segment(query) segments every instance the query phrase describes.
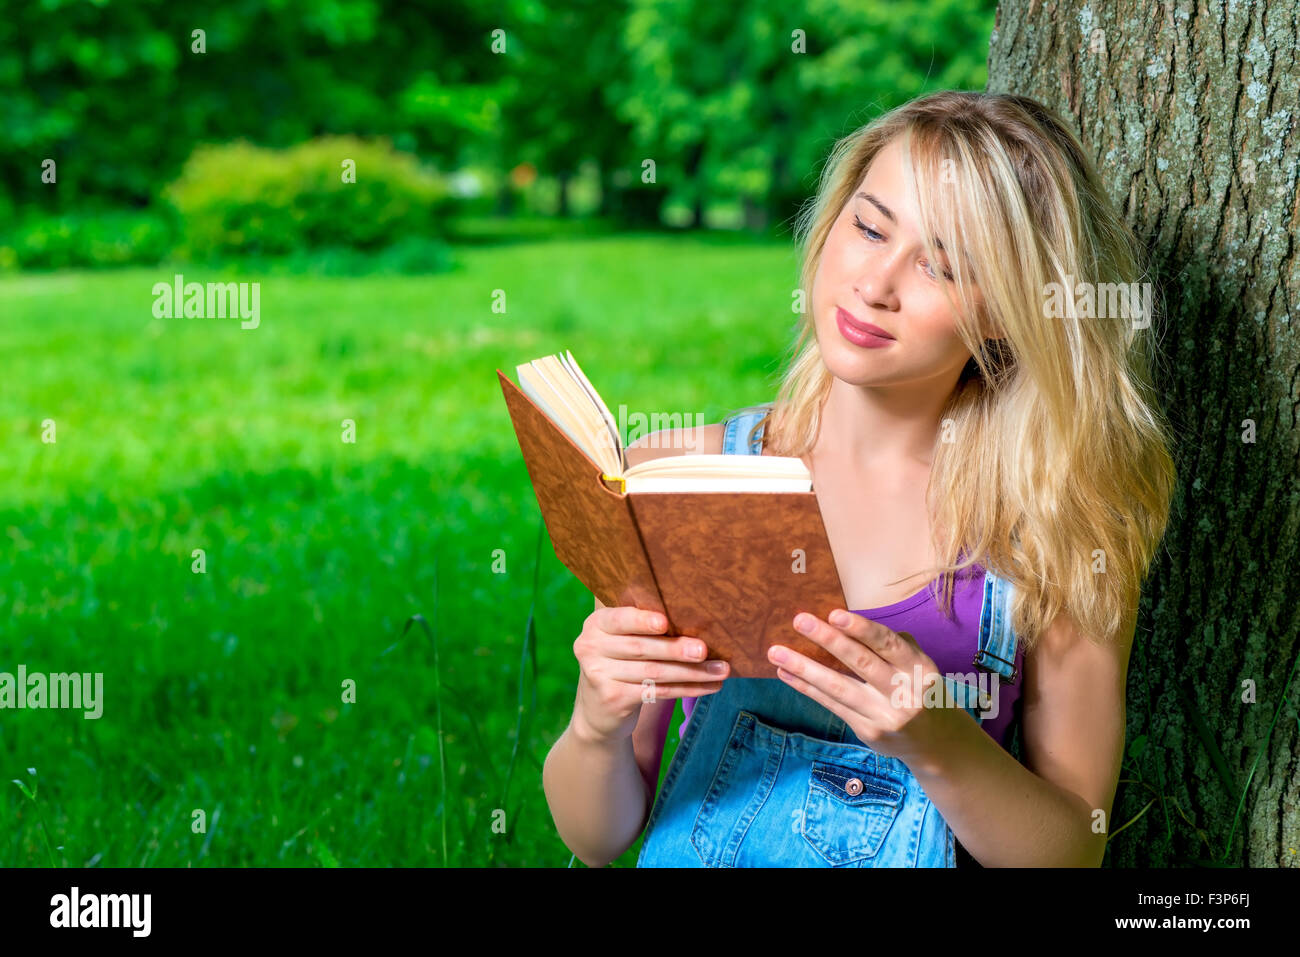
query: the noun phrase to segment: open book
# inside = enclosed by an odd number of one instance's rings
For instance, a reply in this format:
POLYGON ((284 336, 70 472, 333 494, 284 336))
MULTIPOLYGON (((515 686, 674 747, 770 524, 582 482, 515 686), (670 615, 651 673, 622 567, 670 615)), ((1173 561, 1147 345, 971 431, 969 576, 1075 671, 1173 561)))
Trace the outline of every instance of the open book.
POLYGON ((634 606, 664 614, 670 623, 665 635, 692 635, 706 642, 711 657, 729 661, 733 677, 776 678, 776 668, 767 659, 767 647, 779 643, 844 674, 853 672, 839 660, 792 628, 793 617, 803 610, 822 618, 846 604, 819 505, 803 461, 776 456, 676 454, 628 468, 621 440, 608 407, 568 355, 537 360, 517 367, 522 389, 496 369, 520 448, 557 558, 606 606, 634 606))
POLYGON ((629 468, 618 427, 608 408, 568 351, 516 366, 521 389, 601 468, 604 479, 622 479, 626 492, 719 491, 811 491, 811 475, 800 458, 791 457, 696 454, 662 456, 629 468))

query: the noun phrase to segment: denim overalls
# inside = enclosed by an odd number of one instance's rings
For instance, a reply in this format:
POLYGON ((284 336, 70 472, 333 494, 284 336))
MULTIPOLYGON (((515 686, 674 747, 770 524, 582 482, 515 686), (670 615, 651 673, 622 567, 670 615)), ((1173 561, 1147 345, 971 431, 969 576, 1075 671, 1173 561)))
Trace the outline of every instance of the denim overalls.
MULTIPOLYGON (((648 820, 637 867, 956 867, 954 834, 905 764, 895 757, 878 753, 857 738, 841 718, 778 679, 728 678, 719 691, 699 697, 648 820)), ((1013 681, 1016 640, 1009 623, 1010 583, 986 572, 978 648, 975 664, 1013 681)), ((723 453, 761 454, 762 430, 743 442, 768 406, 746 408, 725 421, 723 453)), ((950 690, 978 722, 982 717, 973 686, 944 678, 950 690)))

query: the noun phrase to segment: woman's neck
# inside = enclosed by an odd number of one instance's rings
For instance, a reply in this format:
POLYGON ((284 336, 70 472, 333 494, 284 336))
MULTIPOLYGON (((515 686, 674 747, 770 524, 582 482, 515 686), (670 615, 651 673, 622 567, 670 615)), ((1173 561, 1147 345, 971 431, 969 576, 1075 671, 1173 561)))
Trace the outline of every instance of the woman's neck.
POLYGON ((812 453, 815 459, 834 459, 854 470, 866 473, 890 472, 895 473, 923 469, 928 473, 940 427, 940 416, 957 382, 954 376, 945 385, 932 380, 895 385, 860 387, 833 377, 829 392, 823 403, 817 441, 812 453))

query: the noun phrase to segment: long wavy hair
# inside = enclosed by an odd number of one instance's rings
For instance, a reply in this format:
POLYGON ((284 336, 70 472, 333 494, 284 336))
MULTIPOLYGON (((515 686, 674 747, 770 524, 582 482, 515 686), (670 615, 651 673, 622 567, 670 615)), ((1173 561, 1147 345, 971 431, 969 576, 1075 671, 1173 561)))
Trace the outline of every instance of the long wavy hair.
MULTIPOLYGON (((1154 323, 1148 310, 1136 322, 1131 310, 1099 318, 1089 290, 1142 281, 1137 241, 1106 195, 1088 155, 1057 114, 1027 97, 945 90, 903 104, 836 142, 822 173, 816 197, 801 209, 795 230, 802 252, 800 287, 808 299, 827 235, 881 149, 898 138, 904 150, 907 188, 919 213, 931 263, 942 261, 931 239, 942 236, 956 283, 946 286, 960 336, 972 355, 942 413, 927 493, 938 572, 944 613, 950 616, 954 572, 977 563, 1015 583, 1012 626, 1028 652, 1061 611, 1069 614, 1085 634, 1101 642, 1113 638, 1135 614, 1142 584, 1164 533, 1176 478, 1167 425, 1151 386, 1154 323), (976 281, 984 301, 982 314, 971 295, 976 281), (1049 308, 1050 289, 1066 291, 1049 308)), ((764 420, 766 445, 777 455, 800 456, 812 451, 832 377, 820 354, 811 310, 802 312, 775 401, 764 420)))

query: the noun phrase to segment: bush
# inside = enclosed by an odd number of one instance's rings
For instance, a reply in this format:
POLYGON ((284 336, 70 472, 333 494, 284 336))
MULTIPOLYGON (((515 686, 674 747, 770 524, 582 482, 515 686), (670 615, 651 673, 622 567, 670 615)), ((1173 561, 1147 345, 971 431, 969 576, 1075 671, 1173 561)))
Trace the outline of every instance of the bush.
POLYGON ((403 240, 441 235, 440 220, 453 202, 446 184, 440 176, 421 167, 414 156, 393 150, 386 142, 367 142, 351 137, 323 137, 283 150, 265 149, 242 142, 199 148, 191 155, 179 178, 163 192, 183 223, 180 256, 200 261, 236 255, 277 256, 327 248, 382 249, 403 240), (344 160, 355 161, 355 182, 343 182, 344 160))
POLYGON ((31 214, 18 221, 5 236, 0 236, 0 269, 49 269, 157 264, 167 256, 174 242, 175 226, 165 211, 144 210, 140 211, 115 211, 57 215, 31 214))
POLYGON ((273 256, 251 255, 210 258, 203 263, 226 273, 256 276, 283 275, 351 276, 376 275, 421 275, 447 272, 457 267, 452 247, 440 238, 407 237, 379 250, 365 251, 349 247, 327 246, 312 250, 299 250, 288 254, 273 256))

